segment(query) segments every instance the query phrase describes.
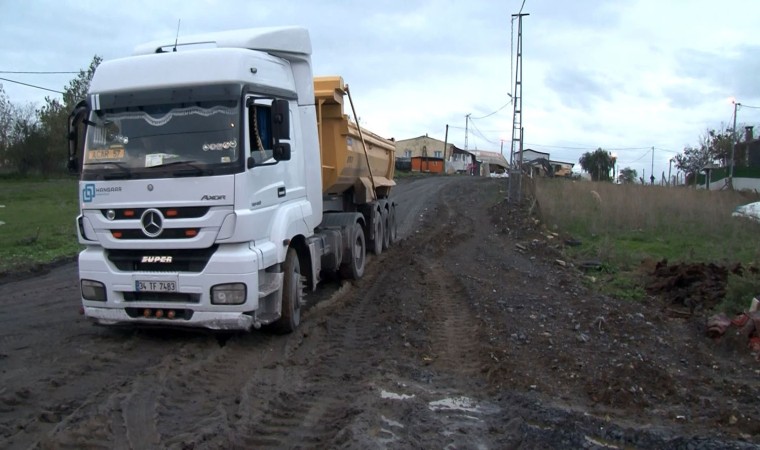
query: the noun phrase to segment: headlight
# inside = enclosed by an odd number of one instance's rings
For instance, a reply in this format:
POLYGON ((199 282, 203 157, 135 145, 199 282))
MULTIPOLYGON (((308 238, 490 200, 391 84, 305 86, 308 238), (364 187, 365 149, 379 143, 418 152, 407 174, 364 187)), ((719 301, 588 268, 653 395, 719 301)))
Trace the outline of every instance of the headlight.
POLYGON ((222 284, 211 287, 211 304, 238 305, 244 303, 246 298, 246 285, 243 283, 232 283, 228 284, 222 284))
POLYGON ((98 301, 106 302, 106 292, 104 284, 96 281, 83 279, 81 282, 81 288, 82 296, 85 300, 98 301))

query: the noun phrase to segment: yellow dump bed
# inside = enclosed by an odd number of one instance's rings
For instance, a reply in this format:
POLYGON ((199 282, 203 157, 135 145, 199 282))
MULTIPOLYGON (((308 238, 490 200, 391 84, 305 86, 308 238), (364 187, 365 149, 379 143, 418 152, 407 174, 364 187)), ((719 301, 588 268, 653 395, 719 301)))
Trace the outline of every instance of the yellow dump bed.
POLYGON ((361 128, 361 136, 355 123, 349 120, 343 111, 345 88, 342 77, 337 76, 314 78, 315 99, 317 114, 321 156, 323 187, 323 194, 340 194, 353 187, 355 188, 354 201, 358 203, 364 203, 380 197, 387 197, 391 187, 395 185, 393 178, 395 163, 395 146, 393 142, 361 128), (362 142, 362 135, 367 149, 366 156, 362 142), (372 194, 373 182, 376 194, 372 194))

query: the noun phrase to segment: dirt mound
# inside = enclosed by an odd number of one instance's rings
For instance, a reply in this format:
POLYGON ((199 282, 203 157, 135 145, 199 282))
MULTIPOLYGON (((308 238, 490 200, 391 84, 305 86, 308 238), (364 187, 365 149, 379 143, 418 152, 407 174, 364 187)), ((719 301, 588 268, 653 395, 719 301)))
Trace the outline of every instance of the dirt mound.
POLYGON ((667 260, 663 260, 656 263, 648 273, 650 280, 645 288, 649 294, 666 300, 672 305, 688 308, 691 313, 698 311, 712 311, 725 297, 729 274, 742 276, 746 273, 757 275, 758 269, 753 266, 746 269, 739 263, 727 267, 716 263, 681 263, 669 265, 667 260))

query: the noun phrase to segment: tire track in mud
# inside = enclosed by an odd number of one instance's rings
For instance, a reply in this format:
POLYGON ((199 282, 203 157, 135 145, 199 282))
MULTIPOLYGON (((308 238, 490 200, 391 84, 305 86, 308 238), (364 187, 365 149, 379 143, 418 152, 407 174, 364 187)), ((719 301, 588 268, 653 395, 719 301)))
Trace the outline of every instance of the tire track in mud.
MULTIPOLYGON (((128 351, 137 347, 148 348, 137 361, 132 361, 127 353, 105 368, 105 373, 120 374, 104 382, 96 382, 84 389, 79 385, 73 393, 85 391, 90 393, 78 407, 60 418, 55 428, 51 430, 41 442, 43 448, 100 448, 102 442, 109 443, 102 448, 112 448, 116 442, 123 448, 157 448, 160 443, 160 434, 157 424, 158 413, 156 401, 164 388, 166 362, 173 357, 166 355, 167 348, 156 347, 157 342, 153 339, 132 335, 130 339, 122 344, 122 348, 128 351), (144 353, 151 353, 153 358, 149 357, 144 353)), ((179 342, 179 352, 188 347, 197 346, 196 342, 179 342)), ((96 355, 92 360, 99 361, 96 355)))
POLYGON ((154 364, 162 358, 162 349, 135 333, 126 334, 119 330, 108 330, 83 322, 74 326, 33 328, 25 331, 20 336, 28 336, 35 343, 25 348, 12 350, 4 359, 3 378, 4 387, 0 402, 11 406, 0 411, 0 447, 23 448, 38 446, 45 448, 82 448, 81 443, 87 443, 86 447, 97 447, 111 439, 108 424, 112 421, 103 416, 111 413, 102 405, 112 404, 111 399, 122 391, 132 377, 154 364))
MULTIPOLYGON (((122 429, 130 448, 228 448, 235 442, 236 426, 235 420, 239 415, 239 405, 243 400, 245 390, 250 380, 259 376, 257 365, 269 365, 274 360, 288 356, 281 347, 287 347, 286 339, 277 343, 277 338, 258 333, 233 337, 221 348, 215 339, 208 339, 183 346, 175 353, 163 357, 162 361, 141 374, 130 384, 128 392, 118 392, 112 402, 112 409, 100 413, 109 417, 115 429, 122 429)), ((80 440, 80 444, 89 444, 80 440)))
POLYGON ((457 246, 473 240, 473 219, 454 210, 450 205, 460 201, 462 195, 461 188, 456 184, 438 192, 437 208, 433 216, 427 218, 427 223, 435 223, 439 225, 427 238, 415 245, 418 249, 413 258, 419 277, 425 306, 429 319, 427 323, 431 356, 434 366, 456 374, 471 375, 478 374, 481 368, 480 355, 483 340, 474 332, 478 327, 473 326, 478 320, 471 311, 471 303, 478 300, 473 298, 461 281, 455 267, 446 266, 447 255, 456 250, 457 246))
POLYGON ((445 270, 439 263, 420 256, 417 263, 425 269, 420 275, 424 288, 423 296, 430 316, 428 333, 430 341, 430 351, 434 366, 459 374, 472 375, 479 373, 481 366, 478 356, 483 342, 474 334, 472 325, 476 320, 469 311, 468 303, 472 301, 463 286, 456 280, 456 276, 445 270))
MULTIPOLYGON (((184 448, 201 446, 207 448, 225 448, 233 445, 239 432, 239 420, 244 414, 245 409, 267 398, 269 391, 250 392, 251 383, 271 375, 270 368, 277 365, 279 359, 288 358, 293 344, 298 345, 295 335, 282 338, 255 332, 249 335, 242 334, 232 338, 223 346, 205 357, 189 364, 182 364, 170 371, 166 378, 166 386, 159 400, 159 424, 161 430, 171 430, 171 435, 162 443, 169 448, 184 448)), ((207 353, 202 350, 199 354, 207 353)))
MULTIPOLYGON (((367 379, 378 359, 368 348, 376 343, 383 330, 372 319, 386 282, 384 271, 374 270, 354 285, 338 293, 335 303, 307 318, 309 322, 301 329, 305 339, 320 342, 319 353, 314 353, 313 345, 296 349, 289 363, 279 366, 279 378, 284 379, 269 387, 281 389, 259 410, 245 418, 248 427, 237 443, 238 448, 329 446, 360 411, 362 405, 355 404, 358 398, 367 391, 367 379), (334 386, 342 386, 339 391, 334 386)), ((382 266, 385 256, 374 257, 373 266, 382 266)))

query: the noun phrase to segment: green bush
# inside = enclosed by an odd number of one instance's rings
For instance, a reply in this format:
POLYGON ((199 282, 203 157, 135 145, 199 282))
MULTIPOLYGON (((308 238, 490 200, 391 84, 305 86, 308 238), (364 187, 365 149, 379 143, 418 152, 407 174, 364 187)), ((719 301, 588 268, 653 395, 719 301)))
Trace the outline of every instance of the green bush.
POLYGON ((729 274, 725 299, 716 309, 723 312, 730 316, 740 313, 749 309, 752 299, 756 297, 760 300, 760 275, 750 273, 748 270, 743 275, 729 274))

